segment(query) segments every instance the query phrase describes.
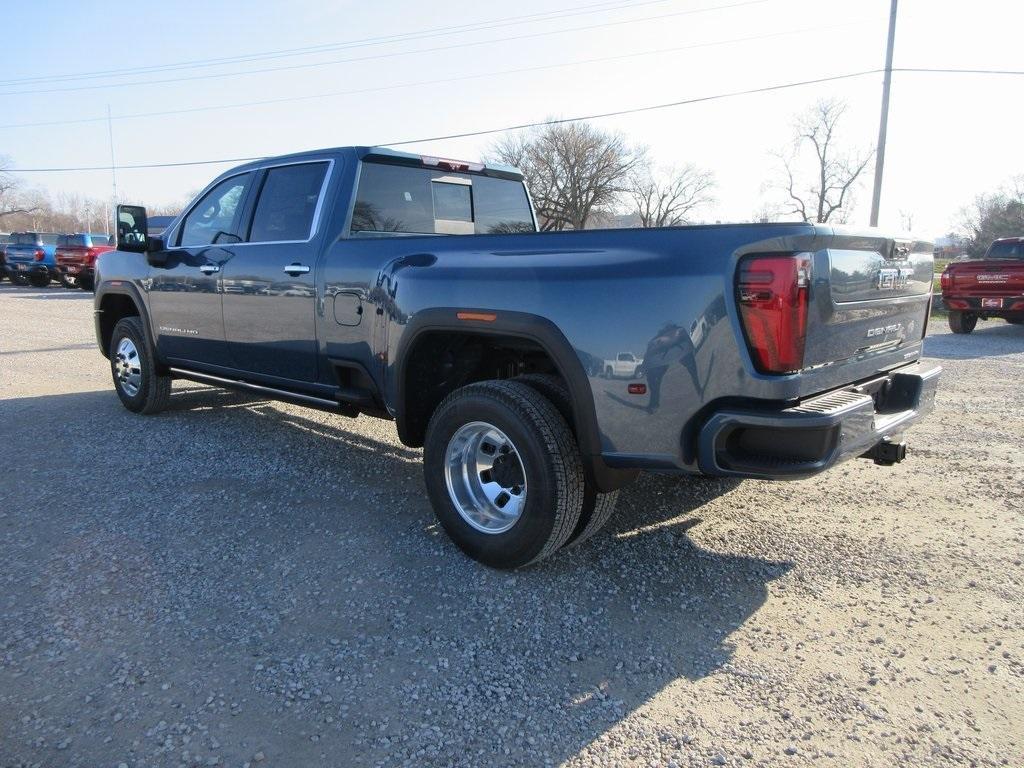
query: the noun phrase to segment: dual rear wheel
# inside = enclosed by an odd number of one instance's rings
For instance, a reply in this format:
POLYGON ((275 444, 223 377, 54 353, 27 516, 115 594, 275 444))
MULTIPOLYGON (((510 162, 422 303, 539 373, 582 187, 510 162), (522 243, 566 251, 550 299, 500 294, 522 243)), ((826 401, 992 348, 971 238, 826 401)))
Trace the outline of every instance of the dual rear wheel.
POLYGON ((579 448, 563 412, 570 400, 559 378, 530 376, 518 379, 480 382, 456 390, 437 407, 428 427, 424 449, 424 471, 428 494, 438 519, 452 540, 469 556, 489 566, 504 569, 518 568, 543 559, 564 547, 583 542, 603 526, 613 512, 618 493, 599 494, 585 478, 579 448))

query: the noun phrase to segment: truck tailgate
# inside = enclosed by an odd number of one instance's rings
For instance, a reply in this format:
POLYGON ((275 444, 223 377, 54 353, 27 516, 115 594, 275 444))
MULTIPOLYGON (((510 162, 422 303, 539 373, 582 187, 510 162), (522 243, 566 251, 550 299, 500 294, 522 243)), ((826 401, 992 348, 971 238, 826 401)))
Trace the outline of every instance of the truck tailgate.
POLYGON ((896 352, 905 345, 919 343, 925 332, 931 299, 933 272, 933 246, 930 242, 894 239, 854 233, 846 233, 838 230, 826 249, 816 252, 814 259, 804 362, 806 368, 828 365, 847 360, 896 352))
POLYGON ((963 262, 953 262, 948 269, 948 285, 943 291, 953 295, 979 296, 1011 296, 1024 294, 1024 262, 1020 261, 993 259, 991 260, 974 260, 963 262))

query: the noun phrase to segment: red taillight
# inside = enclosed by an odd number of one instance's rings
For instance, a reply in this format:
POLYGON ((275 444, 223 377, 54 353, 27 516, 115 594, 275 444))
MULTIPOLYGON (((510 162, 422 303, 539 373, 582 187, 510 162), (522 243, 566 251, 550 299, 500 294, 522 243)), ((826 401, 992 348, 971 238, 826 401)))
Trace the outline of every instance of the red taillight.
POLYGON ((85 255, 85 263, 89 265, 93 264, 98 254, 98 249, 91 247, 87 247, 85 255))
POLYGON ((41 249, 37 249, 34 254, 35 261, 42 261, 45 255, 44 251, 41 249))
POLYGON ((941 273, 940 280, 940 285, 942 290, 946 290, 952 288, 954 282, 952 273, 946 270, 941 273))
POLYGON ((803 366, 812 260, 806 255, 747 256, 740 264, 737 281, 737 297, 741 319, 754 363, 758 370, 765 373, 786 373, 800 370, 803 366))

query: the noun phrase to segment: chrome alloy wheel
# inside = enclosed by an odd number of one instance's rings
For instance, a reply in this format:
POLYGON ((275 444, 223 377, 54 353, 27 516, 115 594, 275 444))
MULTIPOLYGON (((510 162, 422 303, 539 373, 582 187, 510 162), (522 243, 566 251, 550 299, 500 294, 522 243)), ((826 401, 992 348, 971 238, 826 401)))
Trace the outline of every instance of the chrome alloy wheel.
POLYGON ((512 528, 522 515, 526 503, 527 485, 523 463, 515 446, 502 431, 490 424, 478 421, 466 424, 456 431, 448 443, 445 458, 445 479, 450 499, 463 519, 476 530, 488 534, 501 534, 512 528))
POLYGON ((119 387, 130 397, 134 397, 140 390, 142 383, 142 374, 140 357, 136 346, 130 338, 124 337, 119 343, 113 363, 114 375, 119 387))

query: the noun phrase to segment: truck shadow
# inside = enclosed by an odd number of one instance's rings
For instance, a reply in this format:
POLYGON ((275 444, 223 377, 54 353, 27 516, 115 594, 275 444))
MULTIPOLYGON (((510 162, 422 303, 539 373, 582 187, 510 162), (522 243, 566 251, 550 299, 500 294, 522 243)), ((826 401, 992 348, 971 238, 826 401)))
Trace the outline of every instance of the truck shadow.
POLYGON ((927 336, 924 345, 924 356, 940 359, 972 359, 1012 354, 1019 350, 1019 347, 1008 348, 1006 343, 1018 343, 1024 340, 1024 326, 1007 324, 997 321, 979 322, 975 331, 969 335, 962 335, 950 333, 941 333, 927 336))
MULTIPOLYGON (((388 763, 390 745, 401 741, 405 755, 444 745, 444 763, 490 765, 567 760, 668 686, 699 680, 722 668, 734 651, 729 637, 765 604, 769 583, 787 573, 793 564, 733 551, 719 534, 693 539, 708 519, 716 531, 724 513, 712 502, 736 488, 737 482, 645 476, 621 494, 617 516, 594 540, 516 574, 491 571, 462 556, 438 528, 423 489, 419 451, 398 445, 391 426, 290 408, 242 394, 178 384, 169 411, 149 419, 128 414, 111 391, 0 400, 0 418, 10 436, 8 471, 0 481, 0 503, 8 504, 8 538, 0 541, 0 558, 15 577, 33 573, 43 587, 10 603, 24 606, 20 622, 78 629, 64 647, 65 663, 73 667, 100 653, 156 670, 210 663, 223 679, 236 678, 242 690, 232 694, 274 714, 274 732, 320 723, 318 754, 334 743, 351 765, 388 763), (55 455, 60 461, 47 486, 22 497, 9 480, 55 455), (116 583, 112 599, 96 600, 95 584, 114 560, 142 576, 116 583), (52 546, 13 558, 9 542, 45 535, 52 546), (101 491, 84 496, 80 476, 100 462, 103 472, 90 483, 101 491), (486 740, 466 724, 467 712, 480 724, 501 723, 486 740), (148 625, 160 617, 183 617, 161 623, 159 647, 149 641, 148 625), (145 504, 118 488, 148 489, 145 504), (37 599, 58 582, 60 599, 37 599), (388 725, 368 733, 359 729, 370 722, 388 725), (116 597, 117 611, 100 607, 116 597)), ((17 647, 10 650, 24 671, 39 663, 38 690, 25 694, 28 701, 43 700, 47 659, 17 647)), ((83 723, 92 705, 67 697, 83 723)), ((118 740, 144 737, 125 722, 118 740)), ((232 754, 225 737, 224 759, 246 756, 232 754)))

